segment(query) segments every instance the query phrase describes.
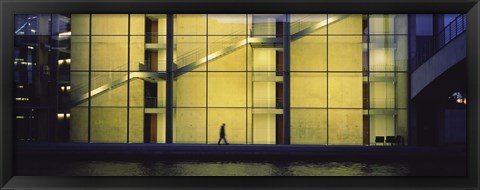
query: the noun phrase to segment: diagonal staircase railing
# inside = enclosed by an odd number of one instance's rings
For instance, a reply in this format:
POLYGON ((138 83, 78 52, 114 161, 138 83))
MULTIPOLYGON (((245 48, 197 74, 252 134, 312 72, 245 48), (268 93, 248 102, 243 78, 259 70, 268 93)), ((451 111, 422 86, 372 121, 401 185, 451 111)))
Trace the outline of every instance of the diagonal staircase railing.
MULTIPOLYGON (((214 52, 204 57, 183 66, 174 71, 174 77, 178 77, 185 73, 201 66, 206 63, 227 55, 244 46, 250 43, 281 43, 282 39, 278 38, 256 37, 249 37, 239 41, 235 44, 214 52)), ((165 73, 149 72, 134 72, 130 74, 130 77, 126 76, 101 86, 74 99, 71 103, 71 107, 75 106, 85 101, 90 97, 93 97, 114 89, 130 81, 139 79, 151 82, 155 82, 161 79, 165 79, 165 73)), ((295 41, 330 24, 337 22, 347 17, 349 15, 341 14, 342 15, 337 15, 317 23, 311 26, 297 32, 291 35, 291 40, 295 41)), ((192 60, 192 55, 197 56, 198 52, 197 50, 193 50, 182 56, 176 60, 176 63, 184 63, 188 60, 192 60)), ((297 22, 301 22, 304 20, 302 19, 297 22)), ((230 36, 232 38, 239 36, 230 36)), ((230 39, 221 39, 227 41, 230 39)), ((297 24, 295 21, 292 25, 297 24)))

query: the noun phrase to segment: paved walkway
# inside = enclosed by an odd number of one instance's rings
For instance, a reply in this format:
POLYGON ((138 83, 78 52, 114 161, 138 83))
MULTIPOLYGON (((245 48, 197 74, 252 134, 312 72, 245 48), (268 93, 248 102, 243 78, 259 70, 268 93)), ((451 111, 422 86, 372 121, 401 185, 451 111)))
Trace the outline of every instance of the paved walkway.
POLYGON ((177 157, 197 159, 204 158, 256 158, 260 157, 267 158, 311 158, 315 159, 319 158, 326 159, 330 158, 336 159, 415 159, 462 158, 466 156, 466 151, 465 147, 424 147, 398 146, 334 146, 300 145, 231 145, 181 144, 93 144, 71 143, 18 143, 16 149, 17 155, 42 155, 83 156, 122 156, 126 157, 130 156, 157 157, 177 157))

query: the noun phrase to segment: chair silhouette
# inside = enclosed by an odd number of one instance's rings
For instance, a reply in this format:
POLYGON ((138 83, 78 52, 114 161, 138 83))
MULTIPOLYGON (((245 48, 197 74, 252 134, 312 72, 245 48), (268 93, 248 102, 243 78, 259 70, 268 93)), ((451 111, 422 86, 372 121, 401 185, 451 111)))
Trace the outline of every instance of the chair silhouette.
POLYGON ((375 139, 375 145, 377 145, 377 143, 383 143, 384 146, 385 144, 385 138, 382 136, 376 136, 375 139))
POLYGON ((386 139, 386 143, 390 143, 391 147, 395 142, 396 144, 396 137, 394 136, 387 136, 386 139))

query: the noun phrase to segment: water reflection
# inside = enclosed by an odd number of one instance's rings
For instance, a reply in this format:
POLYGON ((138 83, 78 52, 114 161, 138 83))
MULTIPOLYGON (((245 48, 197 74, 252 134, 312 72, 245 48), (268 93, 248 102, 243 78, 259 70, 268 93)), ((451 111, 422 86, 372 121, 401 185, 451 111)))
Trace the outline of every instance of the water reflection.
MULTIPOLYGON (((351 162, 306 162, 302 161, 282 162, 246 162, 224 161, 215 162, 195 161, 143 161, 139 162, 127 161, 91 161, 57 162, 49 162, 45 161, 40 164, 38 160, 34 163, 31 162, 19 164, 23 167, 17 167, 17 175, 51 175, 74 176, 405 176, 412 175, 411 170, 414 166, 404 163, 373 163, 351 162)), ((416 168, 419 172, 424 170, 416 168)))

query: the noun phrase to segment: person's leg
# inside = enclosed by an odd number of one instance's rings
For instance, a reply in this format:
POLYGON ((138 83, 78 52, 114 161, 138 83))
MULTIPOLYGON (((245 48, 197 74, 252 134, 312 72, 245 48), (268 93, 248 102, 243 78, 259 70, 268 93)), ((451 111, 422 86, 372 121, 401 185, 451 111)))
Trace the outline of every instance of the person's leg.
POLYGON ((220 137, 217 144, 220 145, 220 143, 222 139, 221 137, 220 137))

